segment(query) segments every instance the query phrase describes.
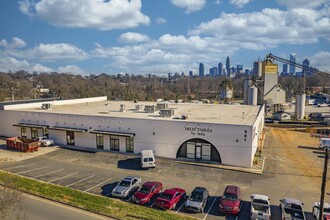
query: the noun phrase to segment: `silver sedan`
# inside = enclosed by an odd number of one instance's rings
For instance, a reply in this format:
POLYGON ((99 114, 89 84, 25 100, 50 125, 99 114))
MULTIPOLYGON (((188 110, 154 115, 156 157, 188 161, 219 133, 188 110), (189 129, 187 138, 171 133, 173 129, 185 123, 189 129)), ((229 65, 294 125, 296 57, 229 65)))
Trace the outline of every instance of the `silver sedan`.
POLYGON ((140 188, 142 181, 143 180, 139 177, 129 176, 127 177, 126 177, 122 180, 121 180, 117 186, 113 189, 112 194, 113 197, 125 198, 129 195, 132 190, 140 188))

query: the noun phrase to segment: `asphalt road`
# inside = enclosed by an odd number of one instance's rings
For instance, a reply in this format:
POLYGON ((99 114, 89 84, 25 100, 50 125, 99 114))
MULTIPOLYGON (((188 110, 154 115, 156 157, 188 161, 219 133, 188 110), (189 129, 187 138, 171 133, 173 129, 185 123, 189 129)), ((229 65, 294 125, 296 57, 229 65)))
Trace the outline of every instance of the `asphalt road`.
POLYGON ((31 195, 22 194, 22 198, 21 203, 22 208, 18 208, 10 212, 7 219, 14 219, 37 220, 46 220, 44 219, 51 220, 79 219, 90 220, 101 220, 110 219, 103 216, 92 213, 65 205, 36 197, 31 195), (18 216, 18 210, 21 210, 21 212, 18 216))
MULTIPOLYGON (((275 137, 272 133, 268 131, 265 145, 266 162, 264 174, 260 175, 227 170, 173 163, 171 160, 157 160, 157 169, 143 170, 140 169, 140 163, 137 157, 128 156, 110 153, 89 153, 63 149, 59 149, 44 155, 18 162, 7 164, 1 164, 0 168, 10 172, 44 181, 69 187, 83 191, 109 197, 112 190, 120 180, 126 176, 140 176, 143 182, 150 181, 158 181, 163 183, 164 189, 174 187, 179 187, 185 189, 188 196, 195 186, 201 186, 207 188, 211 195, 207 203, 204 213, 195 214, 186 212, 183 206, 183 201, 178 204, 174 212, 192 216, 201 219, 217 220, 218 219, 249 219, 250 203, 250 195, 257 193, 269 195, 271 200, 272 219, 280 219, 280 212, 278 206, 279 200, 285 197, 289 197, 299 199, 305 203, 305 211, 307 219, 313 219, 310 212, 313 202, 318 201, 320 193, 318 183, 314 181, 315 177, 308 175, 295 164, 280 146, 287 140, 275 137), (238 216, 221 214, 218 209, 219 197, 227 185, 236 185, 241 187, 243 194, 243 203, 242 210, 238 216)), ((303 148, 293 147, 292 150, 303 151, 311 151, 307 148, 303 148)), ((316 163, 321 163, 322 158, 314 156, 313 160, 317 160, 316 163)), ((124 200, 130 202, 131 195, 124 200)), ((329 201, 328 195, 325 201, 329 201)))

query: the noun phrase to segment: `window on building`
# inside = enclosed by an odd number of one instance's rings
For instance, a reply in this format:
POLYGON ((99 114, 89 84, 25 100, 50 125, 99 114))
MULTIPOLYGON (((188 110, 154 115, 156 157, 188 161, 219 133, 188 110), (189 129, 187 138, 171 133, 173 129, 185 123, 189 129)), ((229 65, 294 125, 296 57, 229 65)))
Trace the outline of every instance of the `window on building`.
POLYGON ((66 132, 67 134, 67 145, 73 145, 74 146, 75 145, 75 141, 74 132, 72 131, 68 131, 66 132))
POLYGON ((103 134, 96 134, 96 143, 97 149, 104 149, 104 141, 103 134))
POLYGON ((126 152, 133 153, 134 151, 134 138, 132 137, 126 137, 126 152))
POLYGON ((33 139, 37 139, 38 137, 38 128, 31 128, 31 138, 33 139))
POLYGON ((21 137, 25 137, 26 139, 27 135, 27 131, 26 127, 21 127, 21 137))
POLYGON ((48 129, 49 128, 45 127, 43 129, 43 137, 49 138, 49 134, 48 129))
POLYGON ((110 136, 110 150, 119 151, 119 137, 117 136, 110 136))

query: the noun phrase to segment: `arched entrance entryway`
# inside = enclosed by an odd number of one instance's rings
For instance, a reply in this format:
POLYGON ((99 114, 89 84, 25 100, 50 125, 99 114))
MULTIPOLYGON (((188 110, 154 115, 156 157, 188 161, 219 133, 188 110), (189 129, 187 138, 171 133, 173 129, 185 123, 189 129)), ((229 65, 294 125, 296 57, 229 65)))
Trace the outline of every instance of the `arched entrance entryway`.
POLYGON ((221 158, 219 153, 215 146, 209 142, 203 139, 196 138, 188 140, 181 145, 177 152, 176 158, 186 158, 196 160, 210 161, 217 162, 221 164, 221 158))

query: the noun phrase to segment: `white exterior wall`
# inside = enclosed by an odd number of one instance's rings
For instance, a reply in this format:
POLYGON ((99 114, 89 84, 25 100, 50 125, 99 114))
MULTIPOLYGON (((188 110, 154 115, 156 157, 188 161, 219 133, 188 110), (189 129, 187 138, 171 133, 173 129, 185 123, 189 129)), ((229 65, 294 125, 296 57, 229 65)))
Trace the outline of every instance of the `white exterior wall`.
POLYGON ((260 108, 258 116, 253 126, 252 135, 252 153, 251 164, 253 163, 253 159, 257 149, 258 145, 258 141, 260 138, 261 132, 263 131, 264 125, 265 106, 265 105, 264 105, 260 108), (256 133, 253 133, 254 132, 256 133))
MULTIPOLYGON (((209 142, 215 146, 219 153, 223 164, 247 167, 251 167, 254 155, 256 150, 258 138, 252 139, 253 128, 261 122, 263 118, 263 109, 253 126, 239 125, 232 125, 205 123, 191 122, 187 120, 179 120, 145 119, 121 118, 98 116, 60 114, 37 112, 11 111, 0 111, 0 135, 9 136, 20 136, 20 127, 13 126, 13 124, 23 123, 42 124, 51 126, 64 126, 78 128, 88 129, 88 132, 79 132, 75 132, 75 146, 90 148, 96 148, 96 135, 88 133, 94 130, 104 130, 128 133, 135 133, 134 142, 134 153, 139 153, 145 149, 150 149, 154 151, 156 156, 172 158, 176 158, 177 152, 181 145, 188 140, 194 138, 200 138, 209 142), (202 132, 202 134, 187 130, 186 125, 190 128, 208 128, 210 132, 202 132), (247 132, 246 142, 244 139, 245 129, 247 132)), ((53 130, 49 129, 49 136, 57 144, 66 144, 66 131, 53 130)), ((126 152, 126 146, 125 137, 120 137, 120 152, 126 152)), ((104 134, 104 150, 110 150, 109 136, 104 134)), ((31 137, 30 129, 27 127, 27 138, 31 137)))

